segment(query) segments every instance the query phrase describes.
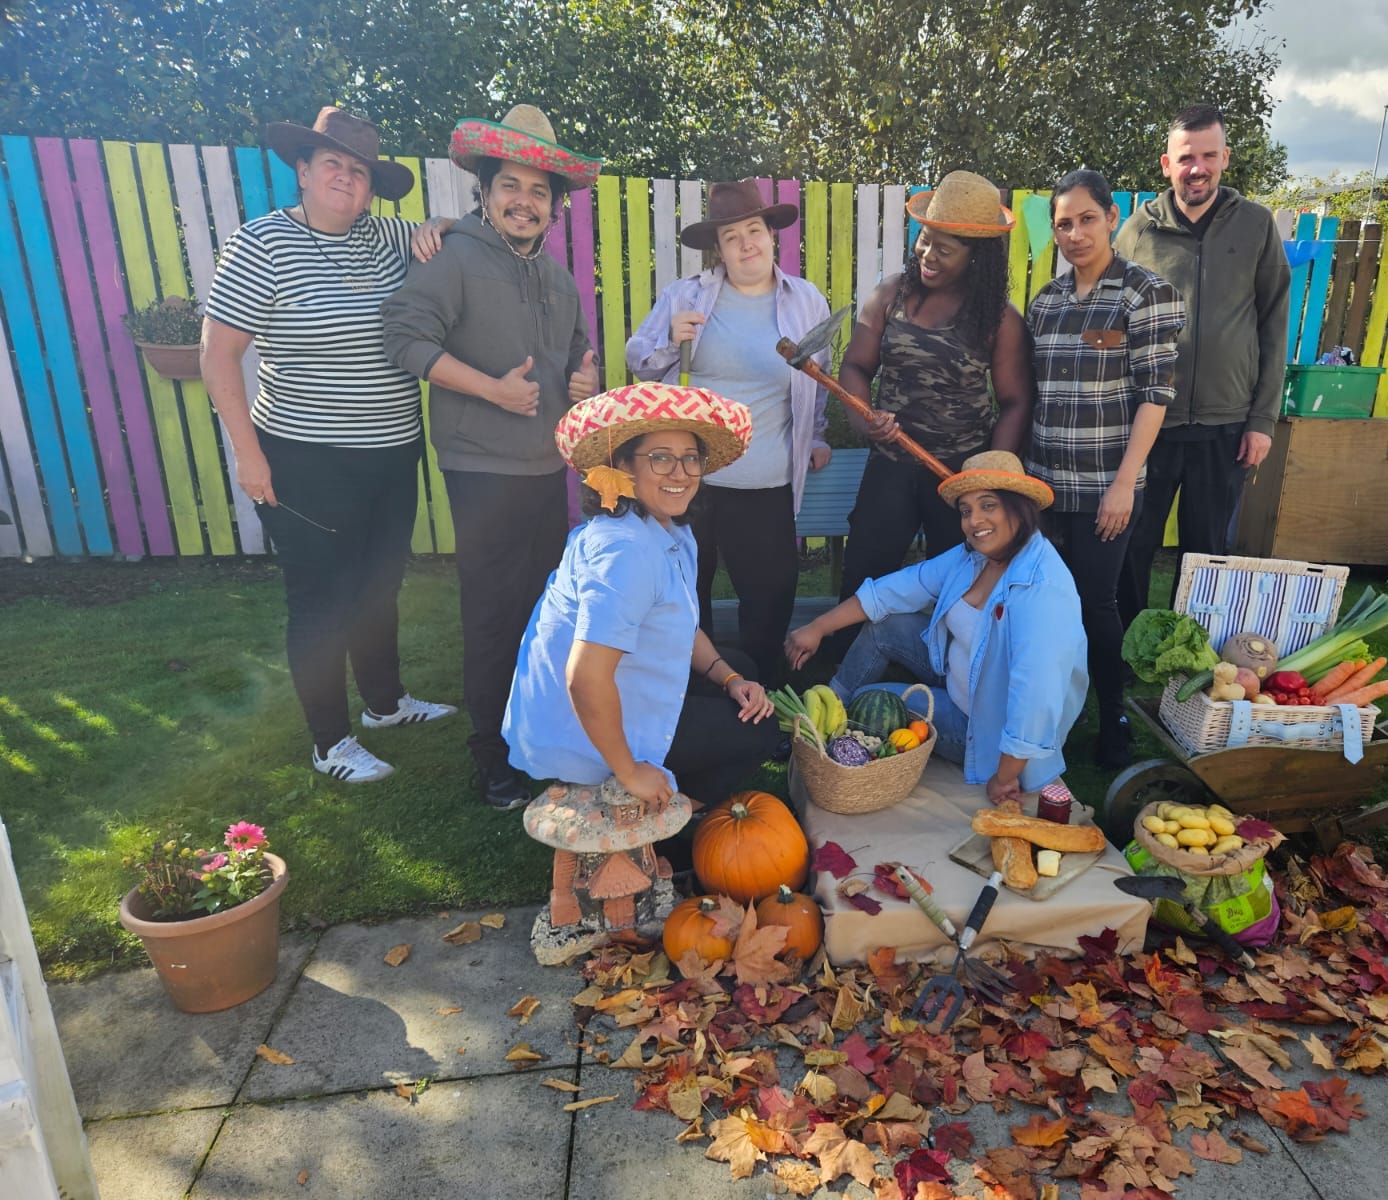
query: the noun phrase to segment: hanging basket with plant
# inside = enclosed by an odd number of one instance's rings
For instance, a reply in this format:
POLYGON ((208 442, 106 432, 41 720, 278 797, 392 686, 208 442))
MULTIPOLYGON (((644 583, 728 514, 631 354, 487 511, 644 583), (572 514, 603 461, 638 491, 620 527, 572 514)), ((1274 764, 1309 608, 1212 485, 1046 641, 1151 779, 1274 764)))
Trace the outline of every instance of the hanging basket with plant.
POLYGON ((122 319, 135 344, 140 348, 152 368, 163 378, 183 381, 200 379, 199 349, 202 321, 197 305, 185 297, 172 295, 122 315, 122 319))

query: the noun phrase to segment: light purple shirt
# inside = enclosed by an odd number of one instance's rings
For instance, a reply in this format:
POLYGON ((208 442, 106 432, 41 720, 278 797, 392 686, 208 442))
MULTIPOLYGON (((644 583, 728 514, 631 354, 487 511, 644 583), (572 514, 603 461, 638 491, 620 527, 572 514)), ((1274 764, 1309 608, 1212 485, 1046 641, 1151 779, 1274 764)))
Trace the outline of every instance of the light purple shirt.
MULTIPOLYGON (((724 267, 720 266, 678 280, 663 291, 652 310, 626 344, 626 365, 638 379, 678 383, 679 372, 679 347, 669 338, 671 319, 678 312, 695 311, 706 317, 711 313, 727 276, 724 267)), ((801 370, 793 373, 790 388, 792 471, 791 480, 795 512, 799 510, 812 449, 828 446, 824 438, 827 427, 827 391, 801 370)), ((809 330, 829 316, 828 303, 816 287, 775 267, 776 321, 779 334, 798 342, 809 330)), ((814 357, 823 369, 829 368, 829 353, 827 349, 814 357)), ((695 354, 705 325, 696 327, 693 344, 695 354)))

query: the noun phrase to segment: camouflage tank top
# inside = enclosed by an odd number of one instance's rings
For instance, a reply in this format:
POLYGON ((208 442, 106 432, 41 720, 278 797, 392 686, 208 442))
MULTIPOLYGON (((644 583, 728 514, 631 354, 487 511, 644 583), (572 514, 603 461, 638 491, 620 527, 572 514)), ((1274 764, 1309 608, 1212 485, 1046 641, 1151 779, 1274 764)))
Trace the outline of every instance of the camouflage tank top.
MULTIPOLYGON (((913 324, 898 307, 889 317, 881 340, 880 367, 876 407, 896 414, 901 429, 956 470, 964 457, 988 446, 996 416, 988 384, 989 361, 979 357, 960 340, 953 327, 925 328, 913 324)), ((898 447, 874 443, 873 450, 898 461, 911 457, 898 447)))

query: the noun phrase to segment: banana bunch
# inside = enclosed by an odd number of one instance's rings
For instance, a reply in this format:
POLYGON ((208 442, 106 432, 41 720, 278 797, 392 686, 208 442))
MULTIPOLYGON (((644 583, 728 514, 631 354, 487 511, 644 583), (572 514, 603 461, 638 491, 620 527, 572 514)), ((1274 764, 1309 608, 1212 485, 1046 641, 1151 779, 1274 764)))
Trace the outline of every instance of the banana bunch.
POLYGON ((848 722, 844 704, 828 685, 820 684, 812 687, 801 696, 789 686, 768 693, 777 714, 781 730, 790 733, 797 715, 810 721, 823 740, 843 733, 848 722))

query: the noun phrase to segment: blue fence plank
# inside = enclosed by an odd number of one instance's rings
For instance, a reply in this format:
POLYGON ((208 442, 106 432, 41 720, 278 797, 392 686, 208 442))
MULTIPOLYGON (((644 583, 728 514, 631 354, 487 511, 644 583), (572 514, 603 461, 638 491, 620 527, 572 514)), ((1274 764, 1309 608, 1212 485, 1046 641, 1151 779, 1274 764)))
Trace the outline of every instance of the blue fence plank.
MULTIPOLYGON (((1287 362, 1295 363, 1299 331, 1303 318, 1311 263, 1307 261, 1291 268, 1288 323, 1287 362)), ((1314 214, 1302 212, 1298 217, 1293 228, 1293 239, 1300 241, 1314 240, 1317 220, 1314 214)))
POLYGON ((235 152, 237 175, 241 192, 244 220, 248 222, 266 214, 271 208, 264 167, 264 156, 260 150, 250 147, 236 147, 235 152))
POLYGON ((11 216, 9 187, 0 171, 0 290, 35 455, 41 474, 55 546, 59 554, 78 556, 85 552, 66 466, 58 421, 36 323, 21 262, 19 245, 11 216))
POLYGON ((1317 355, 1331 280, 1335 241, 1338 236, 1340 221, 1338 217, 1328 216, 1322 218, 1316 236, 1324 248, 1311 263, 1306 308, 1296 361, 1302 364, 1314 363, 1317 355))
POLYGON ((68 323, 62 287, 57 274, 57 260, 47 224, 43 197, 28 138, 8 135, 0 140, 6 164, 30 281, 54 391, 71 476, 77 497, 79 519, 90 554, 109 555, 114 549, 107 517, 105 495, 74 351, 73 335, 68 323))
POLYGON ((270 169, 271 186, 275 207, 279 208, 290 207, 298 203, 299 197, 298 181, 294 169, 285 163, 272 153, 266 156, 270 169))

